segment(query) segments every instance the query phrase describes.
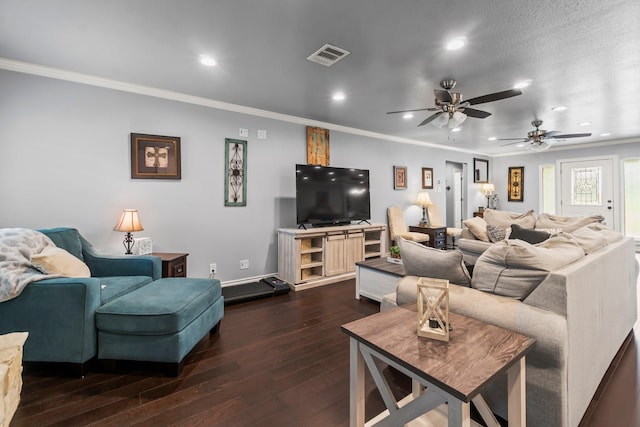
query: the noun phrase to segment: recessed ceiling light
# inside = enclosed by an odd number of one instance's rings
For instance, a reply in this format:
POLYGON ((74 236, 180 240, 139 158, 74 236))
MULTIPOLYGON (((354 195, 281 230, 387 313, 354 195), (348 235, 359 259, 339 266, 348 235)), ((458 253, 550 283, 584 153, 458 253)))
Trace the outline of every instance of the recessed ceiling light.
POLYGON ((217 65, 217 61, 212 57, 207 55, 200 55, 199 59, 201 64, 205 65, 206 66, 213 66, 217 65))
POLYGON ((556 106, 558 107, 554 107, 550 110, 555 111, 563 111, 569 108, 566 106, 556 106))
POLYGON ((604 132, 606 133, 601 133, 600 136, 604 137, 609 136, 612 134, 608 132, 604 132))
POLYGON ((497 140, 497 137, 491 136, 493 137, 489 137, 488 139, 489 141, 493 141, 497 140))
POLYGON ((532 82, 532 80, 522 80, 524 81, 520 81, 514 84, 513 88, 516 89, 521 89, 530 86, 532 82))
POLYGON ((447 42, 446 47, 447 50, 457 50, 465 46, 468 40, 464 37, 457 37, 447 42))
POLYGON ((402 117, 405 119, 412 119, 414 116, 414 114, 412 113, 405 113, 402 117))
POLYGON ((346 97, 344 93, 342 92, 337 92, 333 94, 332 99, 335 101, 341 101, 345 100, 346 97))
POLYGON ((451 132, 459 132, 463 129, 460 127, 456 127, 452 129, 451 128, 451 132))
POLYGON ((581 122, 577 124, 580 126, 587 126, 591 125, 591 122, 581 122))
POLYGON ((523 147, 526 145, 524 143, 520 143, 516 145, 516 147, 520 147, 518 148, 523 147))

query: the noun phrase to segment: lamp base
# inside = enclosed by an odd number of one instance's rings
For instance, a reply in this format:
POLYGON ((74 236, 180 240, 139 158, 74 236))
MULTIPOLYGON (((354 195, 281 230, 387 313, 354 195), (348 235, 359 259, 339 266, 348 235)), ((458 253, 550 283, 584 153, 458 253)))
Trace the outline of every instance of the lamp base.
POLYGON ((125 255, 132 255, 132 249, 134 242, 134 240, 131 232, 127 232, 124 239, 123 244, 126 250, 125 255))

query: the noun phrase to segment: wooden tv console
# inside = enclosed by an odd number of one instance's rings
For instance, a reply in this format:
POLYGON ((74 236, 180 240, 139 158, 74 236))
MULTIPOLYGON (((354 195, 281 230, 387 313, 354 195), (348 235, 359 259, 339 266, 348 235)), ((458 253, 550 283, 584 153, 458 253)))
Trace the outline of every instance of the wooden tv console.
POLYGON ((386 254, 386 224, 360 224, 358 225, 335 226, 306 229, 286 228, 278 229, 278 278, 289 283, 295 291, 324 285, 348 279, 355 278, 356 263, 370 258, 379 257, 386 254))

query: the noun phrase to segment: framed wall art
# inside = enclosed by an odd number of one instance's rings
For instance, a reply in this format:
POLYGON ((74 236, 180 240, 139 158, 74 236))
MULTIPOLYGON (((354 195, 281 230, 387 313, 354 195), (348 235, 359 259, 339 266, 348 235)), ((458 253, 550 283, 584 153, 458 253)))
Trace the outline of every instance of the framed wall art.
POLYGON ((474 183, 488 183, 489 181, 488 177, 489 169, 489 160, 474 158, 473 161, 474 165, 473 170, 474 168, 474 183))
POLYGON ((509 167, 508 182, 508 201, 519 202, 523 202, 524 178, 524 167, 509 167))
POLYGON ((433 189, 433 168, 422 168, 422 189, 433 189))
POLYGON ((394 166, 394 189, 398 190, 399 189, 407 189, 407 166, 394 166))
POLYGON ((329 129, 307 126, 307 164, 312 165, 328 166, 330 161, 329 129))
POLYGON ((246 193, 247 141, 226 138, 225 141, 225 206, 246 206, 246 193))
POLYGON ((131 133, 130 135, 131 149, 131 179, 173 179, 177 180, 181 179, 180 137, 176 137, 131 133))

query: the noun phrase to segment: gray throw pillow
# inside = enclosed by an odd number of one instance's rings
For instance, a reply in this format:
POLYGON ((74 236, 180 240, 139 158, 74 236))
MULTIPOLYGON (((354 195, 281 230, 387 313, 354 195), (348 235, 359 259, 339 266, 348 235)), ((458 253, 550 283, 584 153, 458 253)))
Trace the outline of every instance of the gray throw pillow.
POLYGON ((531 244, 537 244, 542 242, 546 240, 550 237, 550 234, 546 232, 537 230, 524 228, 516 224, 511 224, 511 233, 508 239, 519 239, 531 244))
POLYGON ((469 287, 471 284, 471 278, 463 262, 463 257, 461 252, 457 250, 449 251, 440 250, 428 247, 418 243, 398 238, 398 244, 406 275, 413 276, 443 279, 457 285, 469 287))
POLYGON ((500 241, 504 240, 506 236, 506 231, 504 228, 488 224, 486 228, 487 234, 489 238, 490 241, 494 243, 500 241))

